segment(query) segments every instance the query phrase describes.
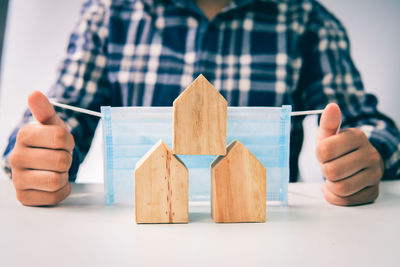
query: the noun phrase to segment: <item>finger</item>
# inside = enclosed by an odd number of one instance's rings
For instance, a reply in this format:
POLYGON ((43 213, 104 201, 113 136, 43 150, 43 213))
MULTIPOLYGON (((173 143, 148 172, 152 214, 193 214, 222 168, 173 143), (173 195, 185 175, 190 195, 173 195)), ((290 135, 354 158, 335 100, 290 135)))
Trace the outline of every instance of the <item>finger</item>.
POLYGON ((382 174, 380 168, 376 167, 372 167, 364 170, 348 178, 337 181, 326 180, 326 186, 329 191, 340 197, 347 197, 352 195, 356 193, 369 186, 375 185, 375 184, 379 183, 380 178, 382 174))
POLYGON ((376 200, 379 194, 379 184, 375 184, 377 185, 367 187, 357 193, 347 197, 341 197, 336 195, 329 190, 325 184, 322 188, 322 189, 325 199, 330 203, 334 205, 343 206, 350 206, 370 203, 376 200))
POLYGON ((351 128, 342 131, 336 135, 330 136, 322 140, 317 144, 316 155, 319 162, 324 163, 335 159, 339 157, 349 153, 355 150, 360 147, 364 141, 367 141, 367 138, 363 132, 357 129, 351 128))
POLYGON ((340 126, 341 122, 341 114, 340 109, 338 105, 334 103, 329 103, 326 107, 321 115, 320 124, 317 135, 317 140, 318 142, 324 139, 325 138, 336 134, 337 130, 340 126))
POLYGON ((58 150, 38 148, 21 147, 17 147, 12 153, 10 157, 10 162, 14 169, 31 169, 52 171, 61 172, 67 172, 71 166, 72 160, 72 154, 63 150, 58 150))
POLYGON ((39 125, 31 124, 27 125, 20 129, 17 136, 17 141, 29 147, 43 148, 58 149, 62 149, 67 151, 72 152, 75 145, 73 137, 67 130, 57 125, 39 125))
POLYGON ((13 172, 13 182, 16 189, 22 190, 33 189, 42 191, 53 192, 58 191, 68 183, 68 173, 66 172, 61 173, 49 171, 37 170, 30 170, 24 169, 20 170, 16 169, 13 172))
POLYGON ((338 181, 342 179, 347 178, 364 169, 368 167, 372 163, 366 156, 366 149, 361 148, 343 156, 331 161, 321 164, 321 168, 322 172, 326 179, 333 181, 338 181))
POLYGON ((17 198, 23 205, 30 206, 48 206, 55 205, 63 200, 70 194, 71 188, 69 183, 68 183, 59 190, 55 192, 50 192, 35 190, 22 190, 16 189, 16 194, 17 198))
POLYGON ((55 112, 53 105, 49 102, 46 96, 40 92, 36 91, 32 93, 31 93, 28 98, 28 104, 33 115, 39 123, 47 125, 58 125, 66 129, 67 129, 66 125, 65 124, 59 117, 55 112))

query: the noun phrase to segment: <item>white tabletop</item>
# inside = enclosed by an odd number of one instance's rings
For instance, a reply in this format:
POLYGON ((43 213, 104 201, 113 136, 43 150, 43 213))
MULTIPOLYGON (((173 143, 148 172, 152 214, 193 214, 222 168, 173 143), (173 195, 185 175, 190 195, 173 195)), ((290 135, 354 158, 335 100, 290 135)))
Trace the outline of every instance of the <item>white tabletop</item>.
POLYGON ((1 181, 0 186, 0 266, 141 266, 145 265, 190 266, 361 266, 400 266, 400 181, 381 183, 381 195, 375 204, 355 207, 337 207, 326 203, 320 190, 321 184, 289 184, 289 207, 267 207, 267 223, 216 224, 210 219, 210 205, 190 205, 190 223, 173 225, 135 225, 133 208, 126 206, 103 206, 103 185, 93 185, 73 184, 71 196, 60 205, 50 208, 24 207, 17 202, 11 181, 1 181))

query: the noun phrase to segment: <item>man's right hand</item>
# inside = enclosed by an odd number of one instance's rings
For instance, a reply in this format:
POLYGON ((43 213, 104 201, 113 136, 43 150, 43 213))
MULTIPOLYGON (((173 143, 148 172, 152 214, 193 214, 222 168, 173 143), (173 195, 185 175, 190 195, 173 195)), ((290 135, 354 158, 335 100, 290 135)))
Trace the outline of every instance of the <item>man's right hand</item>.
POLYGON ((39 123, 27 125, 20 129, 17 136, 15 146, 10 156, 10 162, 12 169, 12 177, 16 192, 17 199, 24 205, 33 206, 39 206, 54 205, 65 199, 70 193, 70 185, 68 182, 68 172, 72 162, 72 152, 75 145, 73 137, 68 130, 64 122, 57 116, 53 107, 49 102, 46 96, 39 92, 33 92, 28 99, 28 104, 33 115, 39 123))

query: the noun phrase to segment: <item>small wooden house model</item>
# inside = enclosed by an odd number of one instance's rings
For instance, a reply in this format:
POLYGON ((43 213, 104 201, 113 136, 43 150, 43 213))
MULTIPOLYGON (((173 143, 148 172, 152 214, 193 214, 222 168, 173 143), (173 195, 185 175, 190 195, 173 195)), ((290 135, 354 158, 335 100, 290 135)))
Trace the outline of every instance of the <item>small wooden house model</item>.
POLYGON ((173 104, 173 150, 174 154, 198 155, 225 155, 226 151, 226 138, 227 134, 226 130, 227 120, 227 102, 224 98, 204 76, 200 75, 188 88, 177 97, 173 104))
POLYGON ((161 140, 160 140, 145 154, 141 160, 137 162, 135 170, 135 214, 137 223, 188 223, 188 171, 185 165, 174 155, 169 147, 161 140))
POLYGON ((266 169, 252 153, 241 143, 235 140, 227 148, 227 152, 226 156, 220 156, 211 163, 211 200, 212 216, 215 222, 265 222, 266 218, 266 169))

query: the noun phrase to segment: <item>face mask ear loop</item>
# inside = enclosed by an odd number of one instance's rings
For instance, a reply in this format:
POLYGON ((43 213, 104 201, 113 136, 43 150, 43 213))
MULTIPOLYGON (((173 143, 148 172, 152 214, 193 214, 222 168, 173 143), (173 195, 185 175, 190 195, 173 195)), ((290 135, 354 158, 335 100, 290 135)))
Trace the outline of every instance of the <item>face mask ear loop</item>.
POLYGON ((291 112, 290 115, 293 116, 311 115, 318 114, 322 114, 323 110, 323 109, 321 110, 313 110, 299 111, 291 112))
POLYGON ((62 108, 71 110, 77 112, 86 114, 94 116, 101 117, 101 113, 86 109, 69 105, 56 102, 55 100, 50 98, 49 101, 52 105, 62 108))
POLYGON ((338 127, 336 131, 336 136, 340 131, 341 126, 342 122, 342 119, 341 119, 338 127))
MULTIPOLYGON (((309 115, 322 114, 323 110, 309 110, 307 111, 301 111, 291 112, 290 115, 292 116, 296 116, 309 115)), ((339 125, 336 131, 336 133, 337 135, 340 131, 341 126, 342 122, 342 120, 341 120, 339 125)))

